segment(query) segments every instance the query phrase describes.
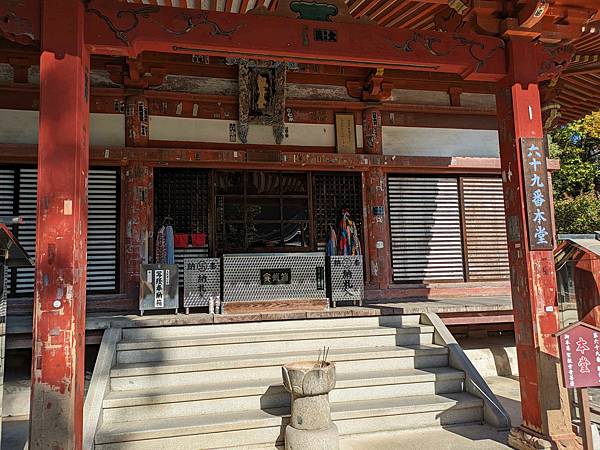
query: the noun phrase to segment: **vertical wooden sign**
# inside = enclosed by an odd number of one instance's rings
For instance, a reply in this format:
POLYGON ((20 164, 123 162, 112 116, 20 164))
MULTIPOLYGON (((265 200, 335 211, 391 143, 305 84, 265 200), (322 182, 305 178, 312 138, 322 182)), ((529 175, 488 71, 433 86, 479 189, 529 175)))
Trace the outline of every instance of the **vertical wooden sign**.
POLYGON ((336 148, 338 153, 356 153, 356 130, 354 118, 354 114, 350 113, 337 113, 335 116, 336 148))
POLYGON ((546 157, 543 138, 520 138, 525 193, 527 209, 527 222, 529 233, 529 245, 531 250, 552 250, 553 246, 552 225, 551 227, 552 216, 546 157))

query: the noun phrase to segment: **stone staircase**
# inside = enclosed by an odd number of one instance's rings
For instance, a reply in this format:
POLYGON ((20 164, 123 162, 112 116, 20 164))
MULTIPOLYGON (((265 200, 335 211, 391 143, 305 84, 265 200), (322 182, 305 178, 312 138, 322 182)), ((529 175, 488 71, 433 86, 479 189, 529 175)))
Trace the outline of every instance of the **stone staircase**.
POLYGON ((448 348, 433 344, 434 327, 420 324, 420 316, 381 316, 331 319, 125 329, 116 349, 116 361, 110 371, 110 386, 102 404, 101 424, 95 435, 95 448, 103 450, 126 449, 272 449, 282 441, 289 414, 289 394, 282 388, 281 365, 290 361, 315 360, 320 348, 330 347, 328 360, 336 362, 337 385, 330 395, 332 418, 338 426, 341 436, 483 422, 483 401, 463 391, 465 374, 448 366, 448 348))

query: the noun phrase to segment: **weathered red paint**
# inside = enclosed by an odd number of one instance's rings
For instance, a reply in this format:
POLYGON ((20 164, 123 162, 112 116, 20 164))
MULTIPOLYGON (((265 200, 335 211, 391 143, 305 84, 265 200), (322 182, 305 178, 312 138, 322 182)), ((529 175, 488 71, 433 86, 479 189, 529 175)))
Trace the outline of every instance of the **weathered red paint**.
POLYGON ((125 104, 125 138, 126 146, 131 147, 147 147, 149 140, 149 110, 148 99, 142 95, 131 95, 126 97, 125 104))
POLYGON ((583 321, 572 324, 560 331, 557 335, 560 344, 560 348, 562 364, 563 382, 569 388, 579 388, 596 387, 600 386, 600 352, 598 348, 600 341, 599 335, 600 329, 583 321))
POLYGON ((547 440, 560 448, 578 448, 575 436, 572 431, 568 398, 560 377, 557 340, 553 335, 558 331, 559 326, 553 254, 551 250, 530 251, 527 224, 525 191, 524 184, 530 181, 523 178, 520 138, 542 138, 543 134, 539 90, 536 82, 538 73, 536 66, 526 64, 534 46, 527 40, 515 39, 509 43, 509 80, 497 96, 497 105, 499 124, 501 165, 503 174, 514 317, 522 403, 523 427, 511 433, 512 444, 520 448, 529 448, 524 443, 524 435, 547 440))
POLYGON ((137 298, 139 287, 139 268, 141 263, 147 263, 149 255, 151 255, 153 228, 152 220, 153 202, 153 168, 140 161, 129 161, 126 167, 125 184, 125 200, 126 204, 125 217, 125 234, 126 276, 127 293, 133 298, 137 298))
POLYGON ((36 256, 30 437, 29 449, 81 449, 84 389, 84 350, 86 282, 87 200, 89 97, 89 56, 84 44, 83 34, 84 20, 82 3, 77 0, 66 0, 59 2, 45 2, 42 11, 42 30, 40 69, 40 123, 39 130, 36 256))
POLYGON ((389 68, 462 74, 467 80, 496 81, 506 76, 504 43, 498 38, 484 36, 463 36, 437 32, 425 31, 415 34, 412 30, 394 29, 371 25, 329 22, 325 24, 313 21, 258 15, 243 15, 212 11, 192 12, 184 8, 164 7, 131 4, 109 0, 94 0, 88 3, 86 18, 86 42, 93 53, 135 57, 145 51, 180 53, 194 53, 227 56, 235 55, 303 62, 315 62, 326 64, 389 68), (315 40, 315 28, 336 32, 337 40, 325 42, 315 40), (474 41, 474 45, 464 45, 465 40, 474 41))
POLYGON ((15 2, 7 1, 0 2, 0 36, 12 41, 22 44, 28 45, 40 40, 40 15, 41 13, 40 0, 27 0, 15 2))
POLYGON ((382 117, 381 110, 377 108, 368 108, 363 111, 362 119, 363 131, 363 144, 364 152, 368 154, 382 154, 383 149, 382 146, 382 117))
POLYGON ((600 257, 592 252, 582 250, 581 254, 573 258, 575 262, 574 273, 574 280, 579 318, 595 326, 600 326, 600 257))
POLYGON ((366 260, 369 283, 371 287, 382 289, 386 289, 390 282, 390 266, 391 256, 390 252, 389 221, 387 216, 388 212, 387 203, 387 178, 385 173, 381 167, 374 167, 363 174, 366 202, 365 202, 367 222, 365 227, 366 239, 366 260), (383 215, 374 215, 374 207, 379 207, 383 208, 383 215))

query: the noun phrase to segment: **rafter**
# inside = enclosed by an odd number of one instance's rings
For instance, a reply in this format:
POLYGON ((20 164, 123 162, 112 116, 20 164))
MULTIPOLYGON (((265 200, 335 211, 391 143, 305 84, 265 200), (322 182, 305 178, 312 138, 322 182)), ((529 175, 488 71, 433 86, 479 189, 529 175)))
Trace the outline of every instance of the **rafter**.
POLYGON ((424 5, 418 4, 411 6, 408 10, 407 10, 392 20, 386 23, 387 28, 388 27, 393 27, 401 23, 402 23, 408 18, 412 17, 412 15, 419 11, 419 10, 424 5))
POLYGON ((410 1, 411 0, 401 0, 397 5, 382 16, 377 18, 376 21, 377 24, 382 25, 392 18, 406 7, 410 1))
POLYGON ((413 28, 418 27, 419 24, 426 20, 430 20, 434 13, 439 7, 439 5, 433 4, 434 5, 429 5, 424 8, 419 12, 409 19, 404 22, 402 26, 406 28, 413 28))
POLYGON ((240 6, 239 12, 243 14, 245 14, 246 13, 248 8, 249 0, 242 0, 240 6))

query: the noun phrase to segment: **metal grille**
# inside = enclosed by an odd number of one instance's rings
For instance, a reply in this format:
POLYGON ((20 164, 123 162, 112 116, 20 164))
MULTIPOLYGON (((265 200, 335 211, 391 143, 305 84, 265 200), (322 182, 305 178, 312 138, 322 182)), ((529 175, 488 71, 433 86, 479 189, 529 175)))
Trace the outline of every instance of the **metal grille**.
POLYGON ((183 306, 186 308, 208 306, 211 298, 217 301, 220 301, 221 289, 221 283, 220 258, 186 258, 183 266, 185 270, 184 279, 184 295, 183 306))
POLYGON ((208 258, 208 248, 206 245, 205 247, 195 248, 175 248, 175 263, 178 267, 179 271, 179 278, 178 283, 180 288, 184 288, 184 259, 189 258, 208 258))
MULTIPOLYGON (((89 292, 104 293, 115 292, 117 288, 118 272, 117 248, 118 244, 118 169, 103 169, 90 169, 88 183, 88 245, 87 288, 89 292)), ((31 257, 35 259, 36 216, 37 198, 37 169, 33 167, 22 167, 18 168, 3 168, 0 172, 0 205, 2 213, 22 215, 25 223, 18 226, 15 233, 20 242, 31 257), (8 199, 12 195, 13 208, 11 210, 8 199)), ((13 270, 9 291, 10 295, 32 295, 34 282, 34 268, 18 268, 13 270)))
POLYGON ((350 173, 319 173, 313 175, 313 193, 316 241, 318 250, 323 251, 329 238, 328 226, 333 225, 337 230, 337 225, 341 217, 342 210, 346 207, 350 212, 352 219, 356 222, 360 240, 363 241, 362 218, 362 183, 360 174, 350 173))
POLYGON ((321 253, 301 253, 297 254, 259 254, 223 255, 223 302, 289 300, 326 299, 325 282, 325 255, 321 253), (283 270, 290 269, 290 284, 265 285, 261 284, 261 269, 274 270, 279 269, 283 270), (319 280, 319 273, 322 278, 319 280))
POLYGON ((502 183, 501 178, 461 178, 464 209, 465 238, 467 261, 467 275, 469 281, 507 280, 510 276, 502 183))
POLYGON ((363 265, 362 260, 362 256, 333 256, 329 258, 329 271, 331 291, 330 296, 333 304, 335 307, 337 302, 351 301, 355 303, 361 304, 364 296, 363 265))
POLYGON ((176 169, 156 168, 154 176, 155 213, 155 228, 158 229, 163 223, 166 217, 172 217, 175 233, 208 233, 208 219, 210 198, 209 197, 209 174, 207 170, 191 169, 176 169))
POLYGON ((464 277, 458 185, 456 178, 427 178, 390 176, 388 182, 388 194, 392 250, 393 277, 395 282, 420 282, 430 280, 448 280, 463 281, 464 277))

